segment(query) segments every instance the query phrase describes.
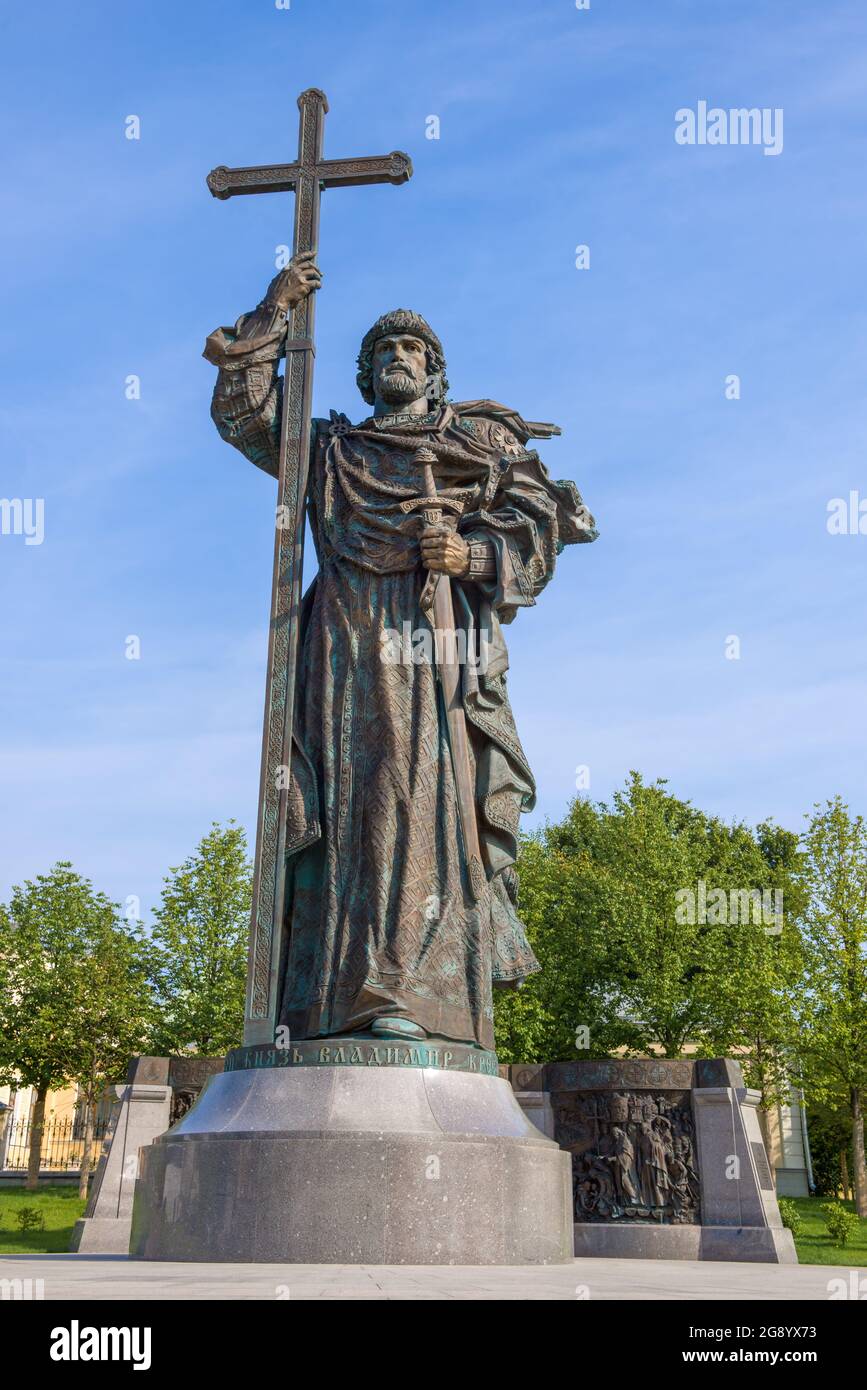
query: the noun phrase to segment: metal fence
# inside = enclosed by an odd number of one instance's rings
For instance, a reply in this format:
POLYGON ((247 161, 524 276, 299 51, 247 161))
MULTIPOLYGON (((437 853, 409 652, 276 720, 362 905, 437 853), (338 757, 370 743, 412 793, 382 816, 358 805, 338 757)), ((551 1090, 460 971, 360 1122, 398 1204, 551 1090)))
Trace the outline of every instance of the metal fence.
MULTIPOLYGON (((61 1119, 48 1119, 43 1128, 40 1171, 59 1171, 76 1172, 80 1170, 84 1146, 84 1117, 76 1115, 61 1119)), ((4 1170, 26 1171, 29 1158, 32 1126, 30 1118, 11 1123, 7 1138, 4 1170)), ((94 1128, 91 1160, 94 1164, 107 1130, 107 1117, 98 1117, 94 1128)))

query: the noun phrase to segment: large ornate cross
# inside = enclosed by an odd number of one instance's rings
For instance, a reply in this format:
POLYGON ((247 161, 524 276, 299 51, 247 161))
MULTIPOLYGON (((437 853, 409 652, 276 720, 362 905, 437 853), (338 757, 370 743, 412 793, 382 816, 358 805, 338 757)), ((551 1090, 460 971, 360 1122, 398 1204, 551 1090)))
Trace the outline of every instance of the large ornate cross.
MULTIPOLYGON (((244 1044, 275 1042, 285 899, 285 858, 289 775, 295 698, 305 513, 311 433, 315 296, 309 295, 289 313, 283 400, 272 595, 245 1022, 244 1044)), ((413 167, 407 154, 398 151, 382 156, 327 160, 322 157, 324 118, 329 106, 323 92, 311 88, 300 95, 299 151, 296 163, 231 169, 221 166, 209 173, 207 183, 214 197, 223 199, 240 194, 295 191, 294 254, 318 250, 321 191, 326 188, 390 182, 397 185, 410 179, 413 167)))

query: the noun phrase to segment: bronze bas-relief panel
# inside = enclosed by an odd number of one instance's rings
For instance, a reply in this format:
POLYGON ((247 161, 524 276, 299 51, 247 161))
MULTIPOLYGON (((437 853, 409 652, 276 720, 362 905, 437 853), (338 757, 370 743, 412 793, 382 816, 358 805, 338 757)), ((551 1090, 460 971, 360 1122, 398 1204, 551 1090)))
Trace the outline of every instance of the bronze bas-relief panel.
POLYGON ((593 1091, 559 1092, 552 1095, 557 1142, 572 1155, 575 1222, 621 1221, 663 1224, 700 1224, 699 1180, 694 1125, 689 1091, 593 1091))

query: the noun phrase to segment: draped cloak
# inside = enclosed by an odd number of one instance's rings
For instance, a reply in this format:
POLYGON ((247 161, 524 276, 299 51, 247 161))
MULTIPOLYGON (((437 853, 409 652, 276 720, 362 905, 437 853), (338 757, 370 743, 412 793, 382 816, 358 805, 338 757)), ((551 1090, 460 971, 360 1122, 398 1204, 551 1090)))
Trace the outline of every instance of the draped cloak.
MULTIPOLYGON (((595 525, 572 482, 552 482, 536 453, 526 448, 531 431, 518 414, 489 401, 442 405, 425 416, 370 418, 355 426, 344 416, 314 421, 308 513, 320 568, 303 602, 287 848, 287 883, 280 1021, 299 1039, 362 1032, 377 1018, 400 1016, 421 1025, 431 1036, 493 1046, 492 984, 516 984, 539 968, 516 911, 518 816, 535 805, 535 784, 515 727, 506 684, 508 657, 501 627, 532 603, 550 579, 563 544, 594 540, 595 525), (400 505, 426 492, 415 451, 423 444, 433 452, 437 489, 464 502, 458 528, 466 540, 490 542, 496 574, 451 581, 459 649, 469 654, 461 669, 479 833, 487 884, 477 902, 468 890, 445 714, 431 654, 429 607, 424 602, 418 514, 400 505)), ((276 473, 282 381, 276 373, 276 351, 232 340, 231 330, 217 330, 204 354, 221 367, 212 413, 220 433, 266 471, 276 473)))

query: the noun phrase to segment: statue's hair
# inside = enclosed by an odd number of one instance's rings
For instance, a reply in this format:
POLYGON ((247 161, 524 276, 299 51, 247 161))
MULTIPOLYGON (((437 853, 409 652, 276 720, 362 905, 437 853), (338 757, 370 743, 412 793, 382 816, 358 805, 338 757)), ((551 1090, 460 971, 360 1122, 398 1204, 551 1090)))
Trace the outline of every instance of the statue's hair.
POLYGON ((427 369, 430 386, 428 394, 432 407, 443 403, 449 388, 446 372, 446 365, 441 342, 424 318, 410 310, 398 309, 382 315, 364 336, 357 361, 358 366, 357 383, 362 397, 367 404, 373 405, 375 400, 373 385, 373 351, 375 343, 380 338, 399 333, 412 334, 422 340, 426 344, 427 369))

